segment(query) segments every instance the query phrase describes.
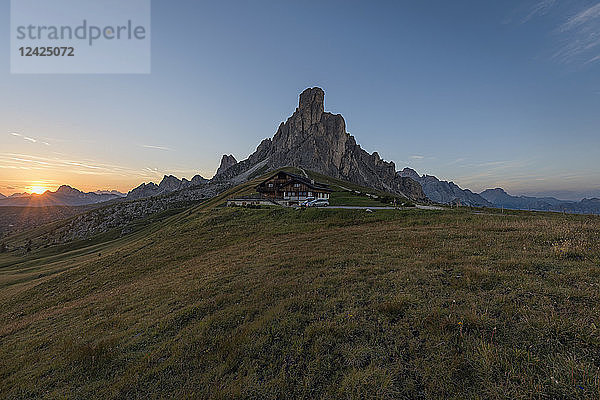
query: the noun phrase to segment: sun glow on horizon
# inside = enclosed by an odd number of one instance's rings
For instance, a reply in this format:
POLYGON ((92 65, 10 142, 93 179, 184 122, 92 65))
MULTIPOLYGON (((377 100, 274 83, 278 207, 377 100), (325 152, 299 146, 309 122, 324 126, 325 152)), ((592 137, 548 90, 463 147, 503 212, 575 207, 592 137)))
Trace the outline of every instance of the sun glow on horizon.
POLYGON ((33 194, 42 194, 48 190, 49 190, 47 187, 39 185, 33 185, 28 188, 28 191, 33 194))

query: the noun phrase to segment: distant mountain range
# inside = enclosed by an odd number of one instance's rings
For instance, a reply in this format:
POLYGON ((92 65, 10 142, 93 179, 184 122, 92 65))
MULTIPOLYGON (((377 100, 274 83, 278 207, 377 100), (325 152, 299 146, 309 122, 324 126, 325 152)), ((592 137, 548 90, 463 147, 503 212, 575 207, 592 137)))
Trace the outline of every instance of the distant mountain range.
POLYGON ((490 207, 523 210, 552 211, 574 213, 600 214, 600 199, 595 198, 578 201, 571 201, 561 200, 551 197, 511 196, 502 188, 488 189, 478 194, 466 189, 461 188, 453 182, 441 181, 433 175, 420 175, 411 168, 406 168, 401 171, 402 176, 410 177, 420 183, 427 197, 436 203, 447 204, 458 204, 479 207, 490 207))
POLYGON ((30 207, 51 206, 77 206, 94 204, 116 199, 123 198, 125 194, 115 191, 106 191, 90 192, 86 193, 66 185, 62 185, 54 192, 50 191, 40 194, 16 193, 8 197, 4 196, 0 200, 0 206, 26 206, 30 207))
POLYGON ((526 196, 512 196, 507 193, 501 188, 488 189, 479 194, 480 196, 488 201, 498 208, 526 210, 551 211, 573 213, 600 214, 600 199, 596 198, 588 199, 584 199, 580 201, 569 201, 561 200, 551 197, 545 197, 541 198, 526 196))
POLYGON ((402 176, 409 177, 420 183, 426 196, 431 200, 437 203, 446 204, 459 203, 463 205, 482 207, 494 207, 491 203, 477 194, 467 189, 461 188, 453 182, 441 181, 434 176, 426 175, 420 175, 414 170, 410 168, 404 168, 400 173, 402 176))
POLYGON ((199 175, 195 175, 190 181, 185 178, 179 179, 172 175, 165 175, 162 180, 158 185, 152 182, 144 183, 133 189, 126 195, 127 199, 137 199, 157 196, 165 194, 206 184, 209 180, 199 175))

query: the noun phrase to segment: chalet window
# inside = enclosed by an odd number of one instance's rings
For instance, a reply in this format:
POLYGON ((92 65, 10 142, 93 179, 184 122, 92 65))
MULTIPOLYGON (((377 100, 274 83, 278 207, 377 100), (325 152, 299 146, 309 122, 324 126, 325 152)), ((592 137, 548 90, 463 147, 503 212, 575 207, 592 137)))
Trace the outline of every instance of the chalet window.
POLYGON ((300 187, 300 183, 295 183, 294 186, 295 188, 299 188, 300 187))
POLYGON ((269 183, 268 186, 270 188, 274 187, 273 186, 273 183, 269 183))
POLYGON ((308 192, 308 195, 309 197, 312 196, 312 192, 308 192))

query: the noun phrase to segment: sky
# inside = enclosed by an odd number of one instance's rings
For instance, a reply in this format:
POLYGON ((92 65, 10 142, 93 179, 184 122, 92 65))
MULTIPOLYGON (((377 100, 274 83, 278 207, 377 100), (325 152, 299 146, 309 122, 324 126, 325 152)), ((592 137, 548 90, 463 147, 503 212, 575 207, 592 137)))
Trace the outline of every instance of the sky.
POLYGON ((7 195, 41 186, 53 190, 63 183, 83 190, 116 189, 125 192, 143 182, 158 181, 166 174, 189 178, 196 174, 211 178, 217 168, 222 154, 232 154, 239 160, 244 159, 296 109, 300 91, 317 85, 325 90, 325 109, 344 116, 348 130, 362 147, 396 163, 398 170, 407 166, 478 192, 487 188, 502 187, 512 194, 554 195, 567 200, 600 195, 600 1, 579 0, 567 1, 364 1, 152 1, 151 26, 151 74, 10 74, 10 1, 0 0, 0 13, 6 21, 0 28, 0 125, 0 193, 7 195))

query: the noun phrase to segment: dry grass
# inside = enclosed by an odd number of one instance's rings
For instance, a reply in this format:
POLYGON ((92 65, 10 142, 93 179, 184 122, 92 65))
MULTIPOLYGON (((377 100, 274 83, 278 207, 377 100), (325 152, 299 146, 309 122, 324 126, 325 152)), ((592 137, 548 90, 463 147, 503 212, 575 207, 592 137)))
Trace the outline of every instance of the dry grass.
POLYGON ((226 209, 210 208, 214 203, 181 214, 135 238, 109 243, 100 251, 27 262, 0 268, 0 398, 146 398, 151 397, 220 398, 598 398, 600 394, 600 221, 599 217, 518 212, 502 215, 475 215, 465 211, 379 211, 371 214, 352 210, 226 209))

